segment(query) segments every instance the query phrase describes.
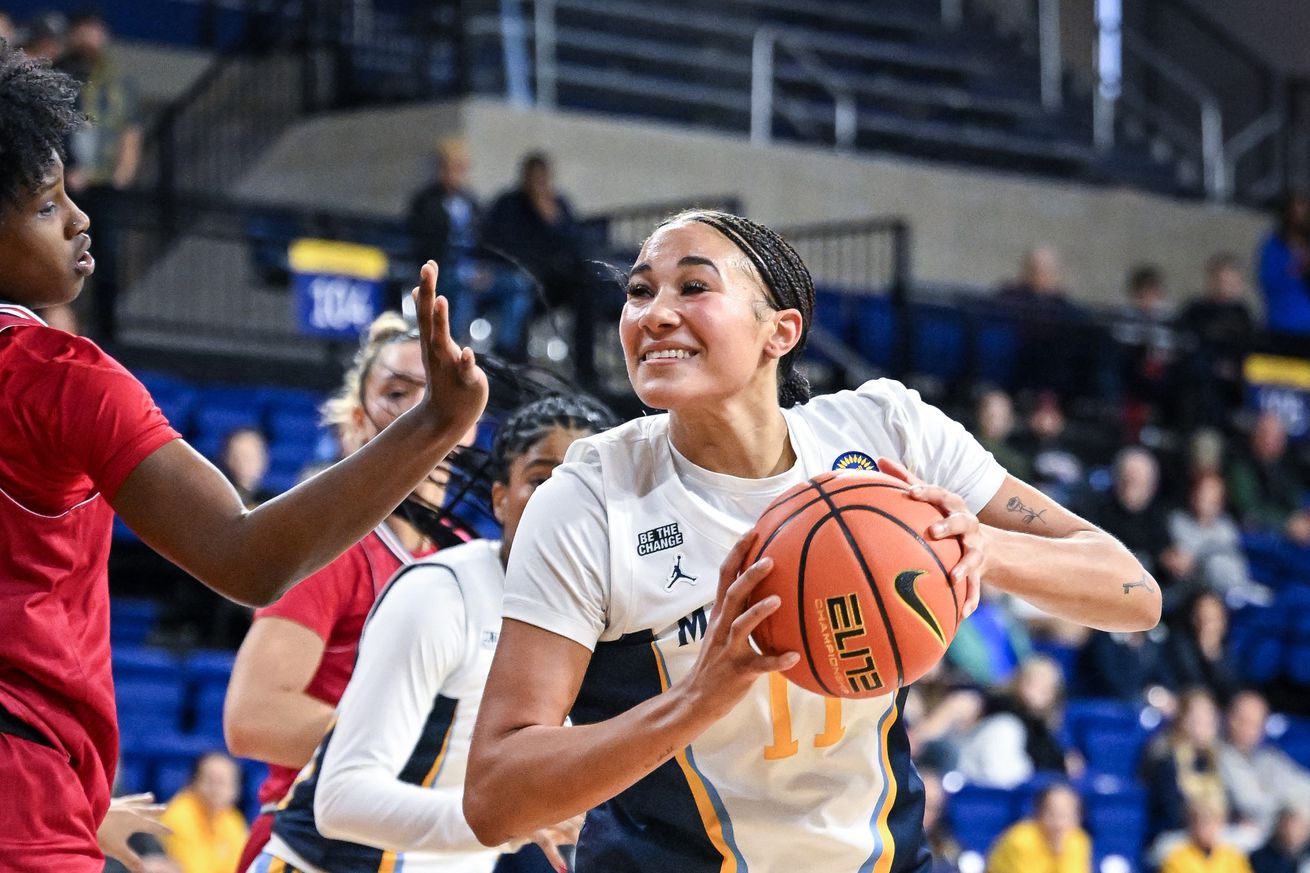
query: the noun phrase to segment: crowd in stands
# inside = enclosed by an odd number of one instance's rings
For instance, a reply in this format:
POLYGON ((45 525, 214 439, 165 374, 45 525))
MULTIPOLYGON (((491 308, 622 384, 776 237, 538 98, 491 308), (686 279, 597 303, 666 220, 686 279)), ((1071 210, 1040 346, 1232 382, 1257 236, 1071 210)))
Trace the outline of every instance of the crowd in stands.
MULTIPOLYGON (((96 337, 104 341, 113 340, 115 328, 114 309, 118 295, 114 265, 115 198, 112 193, 132 187, 138 177, 144 145, 144 126, 136 82, 117 64, 112 47, 112 33, 104 16, 92 6, 67 15, 52 10, 19 24, 0 8, 0 40, 20 46, 31 57, 44 59, 81 83, 78 108, 96 123, 80 128, 66 144, 66 188, 91 218, 94 226, 98 264, 93 293, 88 296, 92 310, 90 316, 96 337)), ((64 325, 76 325, 79 319, 70 305, 61 305, 46 317, 64 325)))

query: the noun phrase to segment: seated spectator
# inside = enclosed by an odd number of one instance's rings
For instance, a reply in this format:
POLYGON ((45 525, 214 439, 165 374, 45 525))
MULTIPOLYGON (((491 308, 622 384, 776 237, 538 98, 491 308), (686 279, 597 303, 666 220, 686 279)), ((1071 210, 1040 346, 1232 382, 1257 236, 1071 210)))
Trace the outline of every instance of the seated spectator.
POLYGON ((243 503, 249 510, 277 495, 262 485, 269 466, 268 446, 263 434, 255 428, 243 427, 231 431, 224 439, 220 457, 220 468, 235 487, 243 503))
POLYGON ((493 306, 497 312, 493 337, 495 352, 513 361, 526 360, 528 324, 536 304, 535 287, 530 277, 510 265, 493 263, 479 252, 478 235, 482 217, 478 201, 469 189, 470 158, 466 144, 456 137, 441 140, 436 151, 438 170, 436 178, 416 194, 409 206, 408 223, 417 262, 436 259, 441 268, 441 289, 450 301, 452 334, 461 341, 468 340, 472 321, 493 306))
POLYGON ((1087 696, 1114 699, 1139 704, 1146 703, 1154 706, 1170 717, 1175 710, 1176 704, 1171 688, 1176 687, 1163 642, 1166 632, 1160 628, 1147 632, 1115 633, 1093 633, 1085 646, 1080 650, 1076 663, 1076 672, 1081 682, 1081 689, 1087 696))
POLYGON ((1175 340, 1170 324, 1173 314, 1169 305, 1164 275, 1159 268, 1151 265, 1141 265, 1134 268, 1128 278, 1129 305, 1116 313, 1112 335, 1117 345, 1118 366, 1114 368, 1123 405, 1128 441, 1136 441, 1141 428, 1150 419, 1152 410, 1171 412, 1174 405, 1174 376, 1175 340))
POLYGON ((1174 544, 1169 535, 1165 511, 1159 499, 1159 466, 1154 456, 1143 447, 1130 447, 1120 451, 1114 462, 1112 488, 1091 515, 1097 524, 1120 540, 1161 584, 1166 598, 1165 608, 1167 612, 1177 605, 1180 588, 1177 583, 1191 573, 1193 566, 1190 556, 1174 544))
POLYGON ((1194 596, 1184 611, 1185 622, 1168 638, 1168 654, 1170 670, 1179 687, 1200 687, 1204 689, 1225 705, 1240 688, 1240 683, 1230 659, 1227 645, 1228 611, 1222 600, 1213 592, 1201 591, 1194 596))
POLYGON ((1200 803, 1224 803, 1225 788, 1218 762, 1218 709, 1211 695, 1205 689, 1193 688, 1180 695, 1177 714, 1169 730, 1156 738, 1148 749, 1144 760, 1142 776, 1147 790, 1148 834, 1152 839, 1162 834, 1181 831, 1187 826, 1186 811, 1190 805, 1200 803))
POLYGON ((53 11, 41 14, 27 23, 24 29, 25 35, 22 44, 22 48, 29 58, 49 61, 52 65, 65 54, 68 20, 62 13, 53 11))
POLYGON ((1160 873, 1252 873, 1245 854, 1222 842, 1225 813, 1224 803, 1221 797, 1190 802, 1187 811, 1187 840, 1166 855, 1160 873))
POLYGON ((987 696, 982 720, 962 746, 958 766, 969 782, 993 787, 1012 788, 1026 781, 1038 772, 1050 772, 1075 776, 1080 775, 1084 766, 1080 758, 1065 751, 1057 736, 1063 713, 1063 685, 1059 665, 1044 655, 1032 655, 1024 661, 1007 689, 987 696))
POLYGON ((1180 315, 1176 326, 1185 334, 1192 351, 1186 381, 1190 402, 1180 404, 1184 410, 1191 409, 1196 423, 1212 427, 1224 426, 1230 410, 1240 407, 1243 394, 1241 366, 1245 351, 1255 336, 1255 323, 1247 304, 1248 288, 1238 258, 1230 253, 1220 253, 1211 257, 1206 265, 1205 289, 1202 296, 1188 305, 1180 315))
POLYGON ((1273 833, 1267 842, 1249 857, 1252 873, 1299 873, 1310 858, 1310 813, 1304 807, 1288 806, 1279 811, 1273 833))
POLYGON ((1058 252, 1050 246, 1039 245, 1024 253, 1019 279, 1002 287, 996 295, 997 305, 1019 319, 1019 347, 1016 357, 1016 381, 1021 388, 1035 390, 1053 390, 1067 396, 1086 381, 1085 373, 1079 372, 1082 362, 1080 342, 1069 342, 1071 331, 1080 330, 1085 314, 1069 297, 1065 288, 1058 252))
POLYGON ((1299 545, 1310 545, 1310 512, 1304 507, 1305 487, 1299 470, 1287 450, 1287 432, 1281 420, 1272 410, 1259 414, 1251 433, 1248 450, 1231 461, 1228 468, 1228 486, 1229 498, 1243 526, 1252 530, 1283 533, 1299 545))
POLYGON ((1174 510, 1168 517, 1169 536, 1179 550, 1186 554, 1193 570, 1188 578, 1197 586, 1221 594, 1237 592, 1260 601, 1269 594, 1251 580, 1238 526, 1225 510, 1226 488, 1223 478, 1216 473, 1205 473, 1195 479, 1190 490, 1187 508, 1174 510))
POLYGON ((1272 332, 1291 337, 1304 337, 1310 334, 1310 198, 1303 193, 1291 193, 1283 202, 1277 227, 1262 243, 1259 252, 1259 283, 1265 300, 1266 326, 1272 332))
POLYGON ((17 32, 12 19, 7 12, 0 10, 0 40, 12 46, 17 43, 17 32))
POLYGON ((239 795, 240 772, 235 761, 225 753, 215 751, 201 756, 195 764, 191 782, 170 801, 162 817, 162 822, 172 830, 172 834, 164 838, 164 844, 169 854, 182 869, 182 873, 233 873, 248 835, 246 821, 235 805, 239 795))
POLYGON ((988 856, 986 873, 1092 873, 1092 846, 1090 836, 1080 827, 1081 805, 1079 797, 1068 784, 1056 783, 1043 788, 1036 797, 1033 817, 1016 823, 1001 834, 988 856))
POLYGON ((1229 705, 1226 718, 1227 742, 1221 743, 1219 751, 1220 769, 1233 807, 1234 819, 1253 830, 1252 844, 1258 845, 1272 833, 1278 812, 1287 808, 1310 809, 1310 773, 1266 739, 1266 726, 1269 710, 1264 698, 1255 690, 1244 690, 1236 695, 1229 705))
POLYGON ((960 745, 982 715, 984 701, 981 693, 973 688, 959 687, 949 680, 945 661, 939 661, 929 673, 908 688, 903 715, 913 759, 918 764, 945 772, 956 769, 960 745))
POLYGON ((978 440, 1008 472, 1020 479, 1027 481, 1031 479, 1031 466, 1028 458, 1010 442, 1015 430, 1015 414, 1012 399, 1004 390, 991 389, 984 392, 978 400, 976 415, 977 420, 974 432, 978 440))
POLYGON ((932 861, 926 873, 959 873, 958 864, 961 848, 951 832, 950 826, 944 814, 946 800, 940 777, 935 770, 920 768, 919 774, 924 786, 924 813, 923 830, 925 841, 932 855, 932 861))
POLYGON ((1041 491, 1066 507, 1075 505, 1080 497, 1085 477, 1085 466, 1077 447, 1069 437, 1066 420, 1055 393, 1043 392, 1038 398, 1028 418, 1027 432, 1016 440, 1017 447, 1029 459, 1033 477, 1030 482, 1041 491))
POLYGON ((595 322, 598 312, 600 292, 587 269, 582 236, 569 203, 555 188, 551 160, 543 152, 532 152, 522 159, 518 186, 499 195, 489 209, 483 224, 481 241, 484 247, 506 254, 528 269, 541 284, 548 302, 554 305, 564 304, 571 307, 576 317, 572 355, 578 379, 587 384, 594 382, 596 375, 594 364, 595 322))
POLYGON ((1010 597, 986 585, 977 609, 967 622, 961 624, 946 654, 948 664, 978 686, 987 686, 1002 683, 1009 679, 1016 668, 1032 651, 1032 644, 1024 624, 1012 613, 1010 597))

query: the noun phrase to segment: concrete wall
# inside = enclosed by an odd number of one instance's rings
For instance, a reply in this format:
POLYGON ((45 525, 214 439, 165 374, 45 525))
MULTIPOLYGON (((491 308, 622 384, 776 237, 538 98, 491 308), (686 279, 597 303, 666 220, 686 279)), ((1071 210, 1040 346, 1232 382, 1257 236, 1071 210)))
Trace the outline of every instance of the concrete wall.
POLYGON ((519 156, 528 148, 545 148, 556 157, 559 184, 584 214, 619 206, 716 194, 739 194, 750 217, 778 225, 894 214, 908 217, 915 231, 914 268, 918 279, 989 286, 1011 276, 1024 249, 1036 242, 1052 243, 1064 253, 1070 287, 1084 300, 1118 301, 1127 267, 1145 259, 1162 265, 1179 295, 1193 292, 1200 283, 1204 258, 1222 248, 1248 257, 1266 226, 1266 217, 1248 210, 1186 202, 1132 191, 1056 183, 893 157, 841 155, 830 150, 786 145, 755 149, 743 137, 584 114, 515 110, 495 101, 473 100, 462 103, 360 112, 320 118, 292 129, 242 185, 244 195, 397 216, 427 171, 432 143, 440 136, 463 130, 475 157, 474 189, 487 197, 513 181, 519 156))

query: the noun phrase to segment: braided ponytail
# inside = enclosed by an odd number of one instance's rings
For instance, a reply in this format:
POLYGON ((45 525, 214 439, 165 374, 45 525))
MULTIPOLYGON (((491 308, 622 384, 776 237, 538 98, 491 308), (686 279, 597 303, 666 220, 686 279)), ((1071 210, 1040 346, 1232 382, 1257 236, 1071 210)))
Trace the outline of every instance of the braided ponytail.
POLYGON ((689 210, 670 217, 659 226, 690 221, 703 223, 717 230, 741 250, 757 273, 769 299, 769 303, 775 310, 797 309, 803 318, 799 341, 780 360, 778 366, 778 397, 780 405, 786 408, 806 402, 812 397, 808 379, 796 369, 796 363, 806 344, 815 305, 815 292, 811 275, 797 252, 781 235, 769 228, 741 216, 715 210, 689 210))

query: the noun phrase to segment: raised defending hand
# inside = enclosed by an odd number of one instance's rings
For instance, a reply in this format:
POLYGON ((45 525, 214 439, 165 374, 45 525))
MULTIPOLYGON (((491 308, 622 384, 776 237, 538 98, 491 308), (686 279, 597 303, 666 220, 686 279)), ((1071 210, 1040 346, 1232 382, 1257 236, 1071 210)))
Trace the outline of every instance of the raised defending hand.
POLYGON ((427 380, 425 396, 418 406, 433 418, 439 432, 462 434, 475 424, 485 407, 488 396, 488 382, 485 374, 477 364, 472 349, 459 347, 450 334, 449 301, 436 293, 438 265, 430 259, 421 269, 419 285, 411 292, 415 303, 425 372, 427 380))
POLYGON ((542 851, 553 868, 561 873, 567 873, 568 865, 558 847, 576 844, 584 819, 584 815, 579 815, 556 825, 538 830, 530 837, 530 841, 536 844, 542 851))
POLYGON ((143 861, 129 846, 127 840, 133 834, 143 832, 159 837, 171 834, 171 830, 158 820, 165 807, 155 803, 152 792, 113 798, 108 811, 97 832, 97 839, 101 850, 105 855, 118 861, 133 873, 142 873, 143 861))
POLYGON ((962 497, 939 486, 929 485, 911 474, 895 461, 880 457, 877 461, 878 470, 912 485, 909 493, 912 498, 932 504, 946 516, 929 528, 928 537, 937 541, 958 536, 962 549, 961 559, 950 572, 951 584, 956 587, 964 585, 962 617, 967 617, 977 608, 981 593, 981 583, 986 564, 985 530, 974 513, 970 511, 962 497))
POLYGON ((800 656, 794 651, 765 656, 754 648, 750 636, 763 620, 779 608, 781 600, 774 594, 748 606, 752 591, 773 569, 773 560, 767 557, 742 568, 755 542, 755 537, 752 531, 738 541, 721 566, 716 598, 698 659, 687 679, 687 689, 694 692, 701 705, 714 711, 716 717, 726 714, 746 693, 759 675, 788 669, 796 664, 800 656))

